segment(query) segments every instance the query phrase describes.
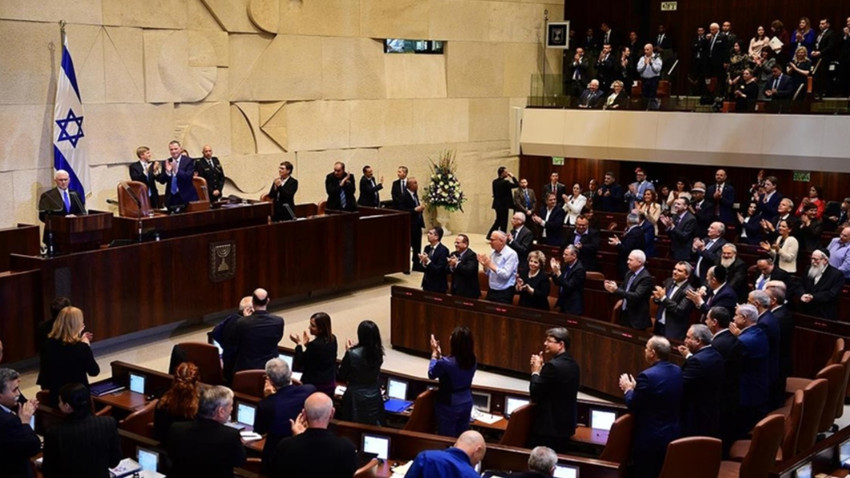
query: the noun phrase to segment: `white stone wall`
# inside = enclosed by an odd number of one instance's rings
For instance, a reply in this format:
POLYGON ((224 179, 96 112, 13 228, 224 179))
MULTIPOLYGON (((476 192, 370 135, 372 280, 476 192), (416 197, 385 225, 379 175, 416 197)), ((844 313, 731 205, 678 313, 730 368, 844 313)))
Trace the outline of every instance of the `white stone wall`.
MULTIPOLYGON (((79 0, 70 3, 64 0, 0 0, 0 139, 0 228, 38 221, 35 206, 39 193, 52 186, 52 109, 61 52, 59 20, 65 20, 85 110, 92 183, 89 208, 114 211, 105 201, 115 197, 116 182, 125 178, 137 145, 151 146, 155 158, 167 157, 167 142, 178 138, 194 157, 208 142, 222 161, 228 180, 224 193, 256 198, 268 189, 280 161, 291 160, 300 183, 297 202, 318 202, 324 199, 323 180, 335 161, 342 160, 359 180, 361 166, 370 164, 389 186, 400 163, 409 166, 412 176, 428 176, 428 160, 446 148, 457 149, 460 181, 469 197, 465 213, 452 216, 452 230, 484 233, 491 222, 490 183, 499 164, 516 170, 518 161, 509 151, 509 109, 526 104, 531 75, 541 71, 544 9, 552 20, 563 19, 563 3, 553 0, 79 0), (431 39, 447 41, 444 55, 383 54, 383 38, 431 39)), ((560 71, 559 54, 548 53, 546 72, 560 71)))

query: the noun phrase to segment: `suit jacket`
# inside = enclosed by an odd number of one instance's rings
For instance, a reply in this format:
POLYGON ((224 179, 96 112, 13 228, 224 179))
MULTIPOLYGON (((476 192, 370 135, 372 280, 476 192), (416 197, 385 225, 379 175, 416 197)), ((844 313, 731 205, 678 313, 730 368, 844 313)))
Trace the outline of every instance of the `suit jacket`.
POLYGON ((794 325, 794 320, 786 305, 782 305, 775 308, 771 311, 779 324, 780 332, 780 343, 779 347, 780 363, 780 380, 781 380, 791 375, 792 367, 792 350, 794 325))
POLYGON ((262 399, 257 406, 254 427, 254 431, 259 434, 266 435, 266 441, 262 453, 263 468, 266 472, 270 471, 275 449, 281 439, 291 436, 290 419, 295 420, 303 408, 306 398, 317 390, 315 386, 308 384, 302 385, 289 385, 278 390, 273 394, 262 399))
POLYGON ((616 95, 613 101, 609 107, 608 104, 608 99, 610 95, 604 97, 602 103, 603 109, 628 109, 630 100, 629 96, 625 89, 620 91, 620 93, 616 95))
MULTIPOLYGON (((598 230, 593 228, 589 228, 586 232, 579 240, 581 246, 578 253, 579 260, 586 269, 592 271, 598 271, 597 258, 596 256, 600 247, 600 235, 598 230)), ((576 233, 573 228, 567 235, 565 245, 575 244, 575 239, 576 233)))
POLYGON ((721 419, 719 409, 724 378, 724 359, 720 353, 710 345, 699 350, 686 359, 682 367, 683 390, 682 411, 682 436, 705 436, 720 437, 719 423, 721 419))
POLYGON ((715 201, 714 196, 717 189, 717 184, 715 183, 707 187, 705 197, 715 205, 714 217, 725 224, 734 224, 736 217, 732 209, 735 199, 735 190, 730 184, 724 183, 719 201, 715 201))
POLYGON ((424 247, 424 253, 430 255, 430 261, 425 268, 421 285, 423 291, 446 293, 448 289, 447 278, 448 265, 447 261, 449 253, 448 248, 439 242, 434 248, 430 244, 424 247))
POLYGON ((0 410, 0 460, 3 464, 3 476, 11 478, 28 478, 32 476, 32 470, 30 458, 36 455, 41 449, 41 443, 37 435, 27 423, 23 423, 16 415, 0 410))
POLYGON ((616 183, 609 185, 603 183, 597 190, 597 195, 593 202, 597 210, 608 212, 621 212, 625 210, 624 195, 624 191, 622 186, 616 183), (605 196, 605 192, 610 192, 611 195, 605 196))
POLYGON ((622 325, 629 326, 636 329, 644 329, 649 328, 652 324, 649 309, 649 302, 654 284, 654 280, 647 269, 643 267, 635 277, 630 287, 626 290, 629 281, 635 274, 631 270, 626 274, 622 284, 614 293, 615 297, 623 299, 626 306, 625 310, 622 310, 620 321, 622 325))
POLYGON ((710 65, 715 72, 722 68, 724 63, 728 63, 729 59, 729 43, 726 34, 722 32, 718 32, 716 38, 708 39, 707 42, 707 50, 708 60, 710 65))
POLYGON ((778 206, 783 197, 778 191, 775 191, 771 197, 767 200, 765 194, 759 195, 758 206, 758 210, 761 214, 762 218, 770 222, 774 222, 778 215, 778 206))
POLYGON ((713 221, 715 206, 708 198, 698 203, 694 202, 690 205, 697 222, 697 226, 695 232, 695 237, 701 237, 706 236, 708 227, 713 221))
POLYGON ((802 283, 803 294, 810 293, 813 297, 811 301, 807 303, 800 302, 799 311, 805 314, 830 320, 836 320, 838 315, 838 299, 845 281, 843 274, 837 268, 828 264, 817 284, 807 275, 803 278, 802 283))
POLYGON ((421 229, 425 227, 423 216, 421 211, 416 211, 415 208, 419 205, 418 200, 418 195, 408 190, 406 190, 404 194, 399 197, 399 205, 398 209, 408 211, 411 215, 410 225, 412 230, 417 231, 421 236, 421 229), (416 195, 416 199, 414 199, 413 195, 416 195))
MULTIPOLYGON (((704 282, 707 270, 712 266, 720 264, 721 247, 727 243, 727 242, 724 238, 720 237, 713 242, 710 247, 706 247, 702 250, 693 252, 692 260, 695 264, 695 268, 698 272, 698 276, 701 282, 704 282)), ((706 236, 703 240, 707 246, 710 239, 706 236)))
POLYGON ((645 235, 643 230, 638 225, 630 229, 621 237, 621 241, 616 247, 618 251, 618 269, 621 277, 626 275, 627 271, 626 263, 628 256, 632 251, 637 249, 642 250, 646 249, 645 235))
MULTIPOLYGON (((768 367, 770 383, 775 383, 779 380, 780 350, 780 342, 781 338, 780 323, 769 309, 759 316, 757 326, 760 327, 767 337, 769 346, 768 367)), ((784 389, 784 383, 782 388, 784 389)))
POLYGON ((84 200, 75 190, 68 189, 70 209, 66 209, 62 196, 56 186, 50 190, 46 191, 40 196, 38 205, 39 213, 39 219, 45 223, 48 214, 44 211, 62 211, 53 213, 53 215, 60 216, 65 216, 70 214, 79 215, 83 215, 87 214, 85 207, 84 200))
POLYGON ((197 476, 229 478, 233 476, 233 468, 242 465, 246 459, 246 451, 241 441, 239 431, 212 420, 200 417, 193 421, 174 423, 171 427, 165 443, 168 455, 172 463, 172 468, 167 476, 182 477, 190 477, 197 476))
POLYGON ((406 191, 406 187, 402 187, 402 183, 400 179, 398 179, 392 182, 391 194, 393 203, 393 207, 396 209, 400 209, 400 200, 402 196, 406 191))
POLYGON ((192 180, 195 171, 194 160, 185 155, 180 157, 178 168, 176 172, 176 182, 178 190, 176 195, 172 194, 172 182, 173 176, 168 174, 165 169, 165 165, 171 158, 162 161, 159 175, 157 177, 157 181, 165 185, 165 204, 169 206, 185 205, 192 201, 198 201, 198 194, 194 187, 192 180))
POLYGON ((589 81, 588 76, 589 60, 583 54, 577 62, 571 59, 568 67, 567 68, 569 79, 577 82, 580 88, 585 88, 589 81))
POLYGON ((548 208, 544 205, 540 211, 539 216, 545 220, 544 228, 546 233, 545 243, 549 245, 557 246, 561 247, 564 243, 564 227, 565 213, 562 207, 556 206, 549 214, 548 221, 546 218, 548 208))
MULTIPOLYGON (((738 303, 745 303, 749 290, 747 282, 748 265, 739 258, 737 256, 735 260, 727 269, 727 283, 735 292, 738 299, 738 303)), ((717 264, 721 264, 719 260, 717 264)))
MULTIPOLYGON (((783 73, 779 78, 779 81, 776 88, 776 92, 767 98, 774 99, 791 99, 795 92, 793 83, 791 77, 783 73)), ((775 78, 771 77, 765 85, 764 92, 773 89, 774 82, 775 78)))
POLYGON ((370 179, 363 175, 360 180, 360 195, 357 204, 361 206, 374 207, 380 207, 380 202, 379 191, 383 189, 383 184, 377 182, 374 177, 370 179))
POLYGON ((518 187, 513 193, 514 205, 514 211, 523 212, 529 217, 533 212, 537 210, 537 202, 534 190, 530 188, 523 189, 518 187), (527 192, 530 200, 530 206, 527 208, 524 193, 527 192))
POLYGON ((568 353, 564 352, 554 357, 543 365, 541 372, 531 376, 529 388, 531 399, 537 406, 534 419, 533 432, 538 435, 566 439, 572 436, 575 432, 577 418, 576 409, 577 392, 580 384, 580 372, 579 365, 568 353))
POLYGON ((511 189, 520 187, 516 177, 504 178, 500 178, 493 179, 492 186, 492 203, 491 208, 497 210, 506 210, 510 208, 513 203, 513 198, 511 189))
POLYGON ((153 166, 155 162, 151 161, 146 174, 140 160, 129 164, 129 172, 131 180, 144 183, 148 188, 150 203, 153 208, 160 208, 160 197, 157 184, 156 175, 153 174, 153 166))
POLYGON ((579 98, 578 106, 587 108, 592 109, 597 109, 601 107, 602 102, 603 98, 603 94, 599 90, 595 91, 591 91, 590 89, 585 89, 582 93, 579 98))
POLYGON ((237 345, 238 350, 233 373, 243 370, 264 369, 267 361, 279 356, 277 345, 283 337, 284 327, 284 319, 263 310, 257 310, 250 316, 239 318, 234 328, 234 341, 237 345))
POLYGON ((682 372, 679 367, 666 361, 658 361, 638 375, 635 388, 625 393, 626 404, 635 417, 635 423, 632 447, 634 458, 645 452, 666 450, 668 443, 680 436, 680 427, 679 414, 673 411, 680 410, 683 392, 682 372))
MULTIPOLYGON (((685 282, 682 286, 678 288, 672 296, 665 297, 661 302, 653 299, 658 305, 658 311, 656 317, 656 325, 661 318, 663 312, 665 315, 665 337, 682 341, 683 340, 690 325, 690 316, 694 306, 693 301, 689 300, 686 295, 686 291, 693 290, 691 286, 685 282)), ((662 286, 669 293, 673 287, 674 283, 672 278, 667 278, 662 286)))
POLYGON ((828 68, 828 62, 836 59, 838 50, 837 47, 837 40, 836 35, 831 28, 824 31, 819 35, 821 39, 816 40, 813 51, 819 51, 824 64, 822 66, 828 68))
POLYGON ((702 305, 699 309, 704 315, 713 307, 718 306, 726 308, 732 315, 737 305, 737 295, 727 282, 722 285, 717 291, 709 291, 706 296, 702 305))
POLYGON ((743 346, 735 335, 731 333, 728 329, 722 329, 712 340, 711 346, 720 353, 723 358, 724 376, 724 380, 721 392, 721 397, 720 408, 722 416, 728 416, 727 411, 739 409, 740 403, 740 379, 743 356, 743 346))
POLYGON ((327 195, 327 200, 326 209, 352 211, 356 210, 356 201, 354 196, 356 191, 355 180, 353 174, 347 173, 348 181, 344 186, 340 186, 340 180, 331 172, 326 176, 325 185, 327 195), (344 192, 346 203, 344 208, 341 200, 341 191, 344 192))
POLYGON ((687 211, 678 220, 674 219, 675 224, 673 228, 668 230, 668 234, 671 242, 670 248, 672 259, 679 261, 686 261, 690 259, 693 240, 697 224, 694 215, 687 211))
POLYGON ((555 286, 559 288, 558 297, 557 301, 555 305, 561 312, 576 315, 582 315, 584 311, 583 302, 583 288, 586 277, 586 272, 580 259, 576 261, 571 268, 562 263, 561 275, 551 275, 551 279, 555 286))
POLYGON ((353 476, 357 467, 355 446, 349 441, 337 436, 332 432, 325 429, 309 428, 304 432, 297 436, 282 440, 278 445, 275 456, 271 477, 276 478, 343 477, 353 476))
MULTIPOLYGON (((534 236, 533 232, 526 226, 522 226, 517 235, 516 228, 511 233, 513 238, 507 245, 517 252, 520 269, 526 266, 528 255, 532 247, 534 236)), ((545 265, 541 265, 541 267, 545 267, 545 265)))
POLYGON ((214 156, 210 158, 212 165, 203 157, 199 158, 195 161, 195 172, 206 180, 207 184, 208 195, 212 201, 218 200, 222 198, 222 193, 225 182, 225 174, 218 158, 214 156), (216 190, 220 192, 219 197, 213 194, 216 190))
POLYGON ((550 182, 543 186, 543 193, 541 199, 542 203, 543 201, 542 207, 545 208, 545 202, 546 198, 550 193, 554 193, 556 196, 557 205, 560 206, 564 205, 563 195, 566 194, 566 189, 565 185, 559 182, 553 187, 552 183, 550 182))
POLYGON ((116 466, 122 458, 117 423, 113 417, 97 417, 90 414, 81 418, 70 417, 49 429, 45 435, 43 471, 45 478, 55 477, 102 478, 110 478, 109 468, 116 466))
POLYGON ((755 325, 746 328, 738 337, 743 347, 742 364, 740 383, 741 397, 741 406, 751 408, 761 408, 767 404, 768 398, 769 366, 769 342, 767 337, 759 326, 755 325))
MULTIPOLYGON (((478 277, 479 264, 475 252, 468 248, 463 254, 454 270, 452 272, 452 295, 472 298, 476 299, 480 297, 480 287, 478 277)), ((451 255, 456 256, 459 254, 455 251, 451 255)))
POLYGON ((298 189, 298 180, 290 176, 280 187, 276 187, 273 183, 268 194, 273 201, 274 207, 274 213, 273 220, 278 221, 292 219, 283 206, 288 205, 294 210, 294 197, 298 189))

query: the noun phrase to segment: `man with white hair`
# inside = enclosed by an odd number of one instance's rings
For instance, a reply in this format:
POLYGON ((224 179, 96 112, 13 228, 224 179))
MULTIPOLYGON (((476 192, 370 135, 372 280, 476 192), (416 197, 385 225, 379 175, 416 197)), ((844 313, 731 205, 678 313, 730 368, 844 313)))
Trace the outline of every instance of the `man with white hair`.
POLYGON ((727 282, 731 288, 735 291, 739 302, 744 302, 748 293, 747 275, 748 271, 748 266, 744 261, 737 257, 737 246, 731 243, 727 243, 721 248, 719 264, 727 270, 727 282))
POLYGON ((468 430, 461 434, 452 447, 444 450, 431 450, 420 452, 414 460, 412 465, 405 476, 409 478, 431 477, 450 478, 478 478, 479 474, 473 469, 483 458, 486 452, 486 444, 481 434, 473 430, 468 430))
POLYGON ((695 274, 695 280, 699 280, 701 286, 708 268, 719 263, 722 248, 727 242, 724 237, 725 231, 725 224, 716 221, 709 224, 706 238, 694 238, 692 248, 693 253, 692 260, 696 261, 694 272, 695 274))
POLYGON ((511 219, 511 223, 513 227, 512 231, 507 236, 507 245, 511 248, 516 251, 518 258, 519 268, 527 267, 528 254, 531 250, 534 234, 529 228, 525 226, 526 220, 526 215, 522 212, 515 212, 511 219))
POLYGON ((736 309, 733 320, 729 327, 730 331, 737 336, 743 348, 740 382, 741 416, 739 434, 749 430, 763 417, 767 411, 769 395, 769 342, 768 338, 761 328, 757 326, 758 314, 756 307, 750 304, 739 304, 736 309))
POLYGON ((802 281, 802 294, 800 298, 801 303, 799 311, 804 314, 829 320, 836 320, 838 315, 838 299, 845 281, 842 273, 836 268, 829 264, 829 253, 823 249, 817 249, 811 255, 811 265, 807 274, 802 281))
POLYGON ((558 459, 555 451, 550 448, 543 446, 538 446, 533 448, 529 455, 528 464, 528 472, 510 473, 510 478, 541 478, 553 476, 555 471, 558 459))
POLYGON ((784 395, 784 380, 780 381, 780 374, 779 370, 781 334, 780 325, 778 321, 771 311, 771 304, 772 300, 770 294, 765 291, 755 290, 749 293, 748 299, 748 303, 756 307, 759 314, 757 324, 768 337, 769 349, 769 358, 768 362, 769 378, 769 389, 771 404, 776 407, 780 406, 784 395))
POLYGON ((485 273, 488 277, 488 291, 486 300, 508 304, 512 303, 518 266, 518 256, 514 250, 506 246, 507 236, 504 232, 496 230, 491 233, 491 239, 490 243, 493 250, 491 256, 483 253, 478 253, 478 260, 482 265, 485 273))
POLYGON ((598 109, 601 105, 601 101, 603 98, 603 93, 599 89, 599 81, 596 79, 592 79, 585 90, 580 95, 578 104, 578 108, 587 109, 598 109))
POLYGON ((720 400, 725 376, 724 358, 719 351, 711 347, 712 333, 705 324, 694 324, 688 329, 684 342, 677 349, 686 359, 682 367, 683 390, 682 427, 682 436, 720 436, 720 400))
POLYGON ((646 257, 642 250, 633 250, 629 255, 627 261, 628 270, 622 283, 619 287, 615 281, 606 280, 603 284, 605 289, 616 297, 622 299, 622 303, 620 307, 620 324, 642 330, 649 328, 652 325, 649 312, 649 299, 652 294, 655 281, 645 267, 646 257))
POLYGON ((58 216, 83 215, 87 214, 84 204, 86 200, 75 191, 69 188, 70 184, 70 176, 68 172, 62 169, 55 171, 53 179, 55 184, 54 188, 48 190, 41 194, 38 205, 39 214, 39 218, 42 222, 46 222, 46 216, 51 215, 58 216))

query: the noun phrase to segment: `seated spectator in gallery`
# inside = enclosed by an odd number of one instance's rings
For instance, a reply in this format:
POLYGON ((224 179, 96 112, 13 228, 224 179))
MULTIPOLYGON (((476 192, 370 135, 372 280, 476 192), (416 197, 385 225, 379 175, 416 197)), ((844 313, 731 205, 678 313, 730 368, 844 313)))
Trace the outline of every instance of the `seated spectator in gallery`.
POLYGON ((580 94, 577 107, 584 109, 597 109, 601 107, 603 102, 603 92, 599 90, 599 81, 595 79, 592 79, 585 90, 580 94))
POLYGON ((619 80, 615 80, 611 86, 611 93, 606 97, 603 105, 603 109, 629 109, 629 95, 625 92, 623 81, 619 80))
POLYGON ((549 276, 545 272, 546 257, 543 252, 536 250, 529 252, 528 261, 528 268, 521 271, 516 283, 516 289, 519 296, 519 305, 521 306, 544 310, 549 310, 549 304, 548 299, 550 288, 549 276))
POLYGON ((194 364, 189 362, 184 362, 179 364, 174 373, 174 383, 162 396, 157 404, 154 415, 154 436, 157 440, 164 441, 167 437, 172 424, 178 422, 194 420, 197 416, 200 393, 200 376, 198 367, 194 364))

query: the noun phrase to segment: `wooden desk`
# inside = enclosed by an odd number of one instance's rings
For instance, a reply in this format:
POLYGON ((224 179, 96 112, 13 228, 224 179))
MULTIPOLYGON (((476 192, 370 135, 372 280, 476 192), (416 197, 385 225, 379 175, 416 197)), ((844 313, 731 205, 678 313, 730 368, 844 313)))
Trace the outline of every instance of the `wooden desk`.
POLYGON ((10 254, 14 253, 28 255, 36 255, 40 254, 40 245, 41 239, 39 233, 39 226, 33 225, 18 224, 17 227, 0 229, 0 272, 2 272, 10 270, 10 254))
POLYGON ((148 403, 145 395, 134 392, 125 389, 117 392, 99 396, 92 396, 92 400, 96 403, 108 406, 112 406, 113 410, 117 410, 131 413, 143 407, 148 403))
POLYGON ((264 202, 257 202, 248 204, 225 205, 219 208, 168 215, 159 215, 140 218, 142 219, 118 216, 113 219, 113 238, 138 240, 138 231, 140 221, 144 235, 156 231, 162 239, 225 229, 232 229, 257 225, 267 224, 272 213, 272 204, 264 202))

